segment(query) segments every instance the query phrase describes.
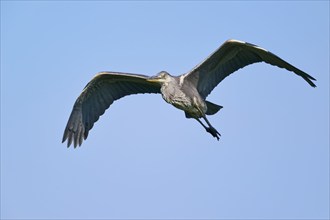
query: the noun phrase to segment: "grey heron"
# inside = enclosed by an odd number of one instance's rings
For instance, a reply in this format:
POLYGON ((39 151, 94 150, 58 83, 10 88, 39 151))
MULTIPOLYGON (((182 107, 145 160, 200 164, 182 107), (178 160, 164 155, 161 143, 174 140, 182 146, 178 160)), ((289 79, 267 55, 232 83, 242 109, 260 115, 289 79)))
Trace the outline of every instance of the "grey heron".
POLYGON ((210 102, 206 100, 207 97, 216 86, 225 78, 237 70, 253 63, 264 62, 285 69, 294 73, 303 78, 310 86, 315 87, 314 78, 306 73, 290 64, 274 54, 265 49, 253 44, 237 40, 227 40, 213 53, 190 71, 179 76, 173 76, 163 70, 155 76, 150 77, 145 75, 116 72, 100 72, 87 84, 75 102, 64 132, 62 143, 66 141, 68 147, 73 143, 74 147, 80 146, 87 137, 94 124, 110 105, 116 100, 128 95, 146 93, 160 93, 166 102, 185 112, 186 118, 191 118, 195 119, 203 126, 206 131, 219 140, 220 133, 215 129, 207 119, 206 115, 212 115, 218 112, 222 106, 210 102), (201 119, 204 119, 204 124, 201 119))

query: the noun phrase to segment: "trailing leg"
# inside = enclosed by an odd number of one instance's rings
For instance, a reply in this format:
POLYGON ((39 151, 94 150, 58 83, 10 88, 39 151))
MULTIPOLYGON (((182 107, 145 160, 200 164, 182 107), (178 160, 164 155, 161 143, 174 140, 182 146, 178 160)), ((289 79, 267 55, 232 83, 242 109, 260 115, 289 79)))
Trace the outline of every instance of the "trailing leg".
POLYGON ((206 121, 209 126, 210 127, 205 126, 201 120, 197 118, 196 119, 205 129, 208 133, 210 133, 213 137, 217 138, 218 141, 220 137, 221 136, 219 132, 209 123, 205 116, 203 117, 205 121, 206 121))

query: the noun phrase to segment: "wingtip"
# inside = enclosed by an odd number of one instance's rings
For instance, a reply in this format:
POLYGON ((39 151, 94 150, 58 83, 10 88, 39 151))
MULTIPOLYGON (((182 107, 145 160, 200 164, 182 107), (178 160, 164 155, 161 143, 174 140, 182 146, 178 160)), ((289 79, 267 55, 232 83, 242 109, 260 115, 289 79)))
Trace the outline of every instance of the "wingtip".
POLYGON ((84 129, 81 129, 77 131, 79 132, 75 132, 71 129, 68 129, 66 128, 63 135, 62 142, 63 144, 66 140, 67 142, 67 148, 69 148, 72 144, 74 148, 80 147, 82 144, 85 139, 86 141, 87 135, 88 137, 88 132, 85 132, 84 129))
POLYGON ((315 83, 312 81, 316 81, 314 82, 318 81, 313 77, 307 74, 305 75, 308 75, 303 78, 310 84, 310 87, 311 85, 314 89, 315 88, 317 87, 315 83))
MULTIPOLYGON (((68 138, 66 129, 63 135, 61 143, 63 144, 68 138)), ((68 140, 67 147, 68 149, 69 145, 70 147, 69 142, 68 140)))
MULTIPOLYGON (((69 141, 68 141, 66 145, 67 148, 69 148, 71 144, 69 141)), ((62 144, 67 140, 65 139, 66 140, 62 140, 62 144)))

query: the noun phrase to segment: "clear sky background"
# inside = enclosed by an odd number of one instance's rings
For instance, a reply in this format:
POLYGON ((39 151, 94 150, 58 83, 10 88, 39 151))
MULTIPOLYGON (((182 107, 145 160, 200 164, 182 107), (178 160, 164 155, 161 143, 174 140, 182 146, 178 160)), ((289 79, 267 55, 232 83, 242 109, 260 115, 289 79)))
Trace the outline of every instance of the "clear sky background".
POLYGON ((229 2, 177 2, 47 1, 1 1, 1 219, 71 219, 152 218, 281 219, 329 219, 329 1, 229 2), (130 96, 115 102, 98 121, 81 147, 68 149, 61 142, 63 132, 75 100, 89 80, 99 71, 119 71, 153 75, 164 69, 175 76, 187 72, 211 53, 226 40, 232 38, 247 41, 266 48, 316 78, 317 88, 312 88, 303 80, 292 73, 263 63, 250 66, 240 70, 223 81, 207 99, 225 107, 220 112, 208 118, 222 135, 219 142, 209 134, 194 120, 185 118, 183 112, 165 103, 159 95, 142 95, 130 96))

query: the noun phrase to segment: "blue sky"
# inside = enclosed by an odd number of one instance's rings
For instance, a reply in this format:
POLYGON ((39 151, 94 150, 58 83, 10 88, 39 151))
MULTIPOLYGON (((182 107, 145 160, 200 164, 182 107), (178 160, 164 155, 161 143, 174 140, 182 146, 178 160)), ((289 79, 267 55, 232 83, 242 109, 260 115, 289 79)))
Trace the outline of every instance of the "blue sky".
POLYGON ((1 219, 94 219, 147 218, 284 219, 329 219, 329 1, 234 2, 212 1, 176 2, 50 1, 1 1, 1 219), (153 75, 164 69, 175 76, 187 72, 211 53, 226 40, 232 38, 250 42, 269 50, 316 78, 317 89, 312 88, 300 78, 289 72, 266 64, 256 64, 240 70, 223 81, 207 99, 224 107, 220 112, 208 118, 222 135, 219 142, 208 134, 196 121, 185 119, 184 113, 165 103, 159 95, 143 95, 129 96, 114 103, 95 125, 81 148, 67 149, 61 138, 74 101, 91 78, 99 71, 109 70, 153 75))

